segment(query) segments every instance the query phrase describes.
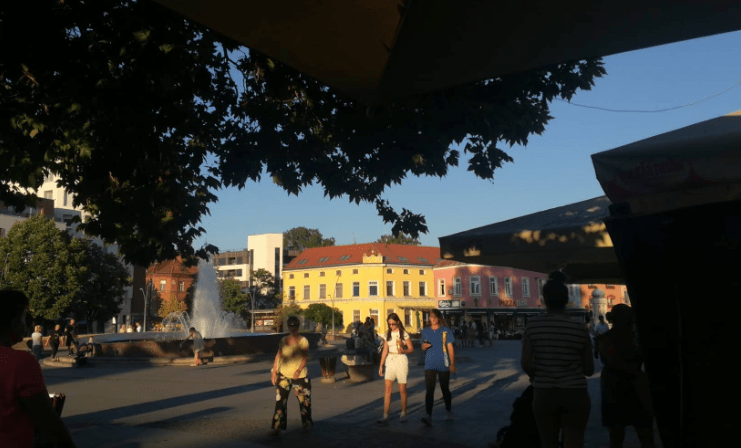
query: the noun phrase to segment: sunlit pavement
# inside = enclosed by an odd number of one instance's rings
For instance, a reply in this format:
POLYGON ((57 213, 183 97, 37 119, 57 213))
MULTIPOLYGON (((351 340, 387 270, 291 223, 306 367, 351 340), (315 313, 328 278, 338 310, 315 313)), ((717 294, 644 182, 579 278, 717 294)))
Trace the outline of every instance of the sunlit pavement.
MULTIPOLYGON (((459 374, 451 383, 455 421, 445 421, 441 392, 437 389, 432 428, 424 427, 419 420, 424 414, 424 390, 423 367, 417 363, 419 352, 410 355, 408 423, 399 422, 399 398, 395 386, 389 426, 380 428, 375 421, 381 416, 383 383, 380 379, 362 384, 349 384, 338 360, 337 382, 330 384, 320 382, 321 373, 318 360, 309 361, 309 374, 312 379, 312 409, 315 426, 309 433, 302 433, 297 401, 292 398, 288 409, 288 430, 278 437, 268 435, 276 392, 269 382, 270 359, 239 365, 213 365, 202 367, 159 367, 128 365, 65 368, 43 367, 49 392, 64 392, 67 396, 63 417, 80 447, 171 447, 248 446, 409 447, 426 445, 455 447, 484 446, 494 439, 498 430, 508 424, 513 401, 528 385, 527 377, 519 370, 520 341, 497 341, 494 347, 457 348, 459 374)), ((586 447, 608 447, 607 430, 600 425, 599 371, 588 381, 592 407, 586 438, 586 447)), ((639 447, 634 431, 628 428, 625 447, 639 447)))

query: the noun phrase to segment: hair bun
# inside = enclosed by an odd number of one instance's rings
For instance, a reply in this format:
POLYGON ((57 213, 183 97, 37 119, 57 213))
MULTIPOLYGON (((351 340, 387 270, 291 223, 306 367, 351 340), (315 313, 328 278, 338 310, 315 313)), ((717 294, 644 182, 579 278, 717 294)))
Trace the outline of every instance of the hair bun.
POLYGON ((561 283, 566 283, 567 279, 566 275, 561 271, 554 271, 549 274, 549 280, 561 283))

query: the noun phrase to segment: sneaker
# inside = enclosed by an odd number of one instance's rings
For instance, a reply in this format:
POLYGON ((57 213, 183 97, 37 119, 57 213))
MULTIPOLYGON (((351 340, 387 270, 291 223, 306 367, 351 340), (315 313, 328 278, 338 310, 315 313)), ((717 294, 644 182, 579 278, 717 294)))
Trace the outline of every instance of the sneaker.
POLYGON ((451 421, 454 420, 453 415, 454 414, 450 411, 447 411, 446 414, 446 419, 447 421, 451 421))
POLYGON ((407 415, 404 413, 403 412, 400 416, 399 421, 402 423, 406 423, 408 420, 407 415))
POLYGON ((431 418, 428 416, 421 418, 421 421, 425 426, 430 427, 431 425, 431 418))
POLYGON ((389 421, 388 418, 381 418, 383 419, 378 419, 377 422, 380 425, 384 426, 388 426, 389 425, 389 421))

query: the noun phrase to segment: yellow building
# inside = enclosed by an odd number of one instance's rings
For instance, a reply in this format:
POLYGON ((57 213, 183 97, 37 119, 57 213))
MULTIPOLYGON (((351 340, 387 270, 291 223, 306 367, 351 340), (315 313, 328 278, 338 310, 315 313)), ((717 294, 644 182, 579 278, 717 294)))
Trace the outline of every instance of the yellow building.
POLYGON ((296 257, 284 268, 283 280, 284 304, 295 303, 303 309, 314 303, 322 303, 341 310, 343 314, 343 323, 347 332, 352 323, 371 317, 375 321, 378 333, 387 331, 386 317, 393 312, 399 315, 405 327, 412 333, 419 332, 429 310, 435 308, 433 266, 441 261, 439 248, 375 243, 353 245, 323 247, 308 249, 296 257))

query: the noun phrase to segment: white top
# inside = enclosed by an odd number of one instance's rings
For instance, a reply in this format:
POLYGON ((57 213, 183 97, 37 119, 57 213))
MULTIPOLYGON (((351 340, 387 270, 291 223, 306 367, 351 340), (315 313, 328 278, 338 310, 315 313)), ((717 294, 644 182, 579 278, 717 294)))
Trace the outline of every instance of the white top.
POLYGON ((142 331, 142 327, 139 325, 137 325, 136 328, 136 332, 140 332, 142 331))
POLYGON ((549 314, 530 319, 523 335, 531 341, 535 371, 533 384, 534 388, 586 388, 587 384, 583 366, 584 351, 590 339, 589 333, 585 324, 576 321, 564 314, 549 314))
POLYGON ((32 345, 42 345, 42 334, 38 332, 34 332, 31 336, 32 336, 32 345))
MULTIPOLYGON (((386 341, 388 345, 389 349, 389 354, 394 354, 398 355, 399 354, 397 342, 400 336, 399 334, 399 330, 395 330, 391 332, 391 341, 386 341)), ((400 340, 404 341, 408 348, 410 337, 408 333, 404 332, 403 338, 400 340)))
POLYGON ((599 335, 604 334, 610 330, 608 329, 610 329, 608 324, 604 322, 598 322, 595 327, 595 331, 596 335, 599 335))

